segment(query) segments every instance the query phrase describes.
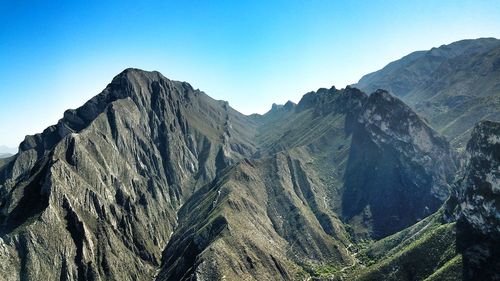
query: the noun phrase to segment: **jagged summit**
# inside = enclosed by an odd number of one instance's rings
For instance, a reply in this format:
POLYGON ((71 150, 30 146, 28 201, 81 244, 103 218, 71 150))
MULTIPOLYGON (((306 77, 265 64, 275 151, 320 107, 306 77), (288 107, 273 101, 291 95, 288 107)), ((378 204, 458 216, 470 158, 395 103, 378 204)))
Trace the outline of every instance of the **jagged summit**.
POLYGON ((296 107, 297 104, 296 104, 293 102, 289 100, 289 101, 286 102, 284 106, 284 109, 289 110, 290 110, 296 107))
POLYGON ((413 142, 417 147, 423 151, 427 151, 426 144, 430 142, 436 143, 444 148, 448 147, 447 141, 430 127, 424 119, 423 119, 401 100, 383 89, 379 89, 368 96, 368 100, 365 106, 366 110, 360 117, 360 122, 372 126, 376 126, 380 131, 392 134, 400 134, 397 138, 405 142, 413 142), (426 139, 416 138, 414 135, 420 131, 425 131, 426 139), (388 122, 390 119, 399 122, 388 122))
POLYGON ((64 112, 64 117, 58 121, 56 125, 48 127, 41 135, 51 136, 53 143, 40 143, 42 136, 39 134, 31 136, 27 136, 20 146, 22 152, 23 151, 42 145, 46 146, 47 150, 62 137, 71 132, 77 132, 88 126, 89 123, 105 110, 108 105, 117 100, 135 96, 135 100, 140 99, 136 96, 141 93, 136 90, 148 81, 162 81, 174 83, 169 80, 159 73, 155 71, 151 72, 133 68, 128 68, 123 71, 114 77, 111 82, 102 92, 91 99, 77 109, 70 109, 64 112))
POLYGON ((284 110, 285 111, 290 111, 294 110, 297 105, 293 102, 289 100, 284 104, 279 104, 273 103, 271 109, 266 113, 264 114, 270 114, 284 110))
POLYGON ((149 71, 137 68, 130 67, 125 69, 114 77, 112 81, 116 79, 123 78, 130 80, 134 77, 138 78, 139 77, 147 77, 154 80, 155 79, 169 79, 165 77, 159 72, 154 70, 153 71, 149 71))
POLYGON ((320 100, 325 98, 327 95, 336 93, 337 89, 333 85, 330 89, 322 88, 321 88, 316 91, 309 92, 304 95, 299 102, 297 106, 298 109, 301 109, 310 107, 316 105, 320 100))

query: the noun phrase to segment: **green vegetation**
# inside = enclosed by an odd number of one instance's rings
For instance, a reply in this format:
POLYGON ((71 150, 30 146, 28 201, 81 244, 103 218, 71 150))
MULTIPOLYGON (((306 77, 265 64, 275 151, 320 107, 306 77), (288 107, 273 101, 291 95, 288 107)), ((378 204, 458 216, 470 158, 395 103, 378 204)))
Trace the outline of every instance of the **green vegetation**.
POLYGON ((431 275, 424 280, 426 281, 453 281, 462 279, 462 255, 457 255, 450 260, 437 270, 431 275))
POLYGON ((331 280, 335 280, 335 277, 340 277, 340 272, 339 274, 340 269, 336 266, 321 264, 317 264, 313 265, 302 265, 302 269, 307 273, 309 278, 324 280, 324 279, 331 280))
MULTIPOLYGON (((453 280, 457 280, 457 274, 453 275, 456 268, 460 263, 460 257, 457 253, 455 247, 455 223, 439 225, 434 224, 422 228, 412 236, 400 242, 403 245, 394 249, 387 250, 378 261, 369 258, 374 258, 373 253, 380 253, 378 249, 374 251, 370 248, 360 254, 360 258, 364 264, 369 266, 364 269, 359 268, 352 276, 352 279, 361 280, 423 280, 426 278, 437 278, 440 276, 453 276, 453 280)), ((376 248, 382 245, 391 246, 400 238, 401 234, 392 236, 375 243, 374 246, 376 248)), ((437 279, 428 279, 431 280, 439 280, 437 279)))

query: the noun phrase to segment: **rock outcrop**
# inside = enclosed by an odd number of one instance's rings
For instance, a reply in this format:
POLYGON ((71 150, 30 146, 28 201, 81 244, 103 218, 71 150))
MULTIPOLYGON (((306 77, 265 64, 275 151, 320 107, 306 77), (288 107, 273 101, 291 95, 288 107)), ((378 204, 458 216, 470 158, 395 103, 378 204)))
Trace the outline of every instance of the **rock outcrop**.
POLYGON ((385 91, 379 90, 370 95, 358 117, 353 130, 352 144, 345 177, 343 199, 343 216, 355 229, 356 234, 363 238, 380 238, 396 232, 413 224, 436 211, 448 196, 456 168, 454 157, 446 140, 438 135, 405 104, 385 91))
POLYGON ((465 280, 500 280, 500 225, 500 123, 488 121, 482 121, 473 130, 472 137, 467 146, 468 159, 464 175, 458 185, 458 203, 457 244, 463 255, 465 280))

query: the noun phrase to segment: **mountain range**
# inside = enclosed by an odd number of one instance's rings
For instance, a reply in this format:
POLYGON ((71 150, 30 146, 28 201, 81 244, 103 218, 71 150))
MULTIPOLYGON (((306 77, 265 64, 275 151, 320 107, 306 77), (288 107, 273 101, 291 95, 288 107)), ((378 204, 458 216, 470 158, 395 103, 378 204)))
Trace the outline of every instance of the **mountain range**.
POLYGON ((387 90, 404 101, 431 124, 437 131, 446 136, 453 146, 464 149, 474 125, 482 118, 500 122, 500 83, 498 77, 500 77, 500 40, 493 38, 483 38, 474 40, 463 40, 426 51, 417 51, 389 64, 381 70, 363 76, 355 86, 367 92, 371 92, 379 88, 387 90))
POLYGON ((228 102, 215 100, 186 82, 173 81, 156 72, 128 69, 117 75, 103 91, 76 110, 67 110, 59 122, 38 134, 25 137, 16 155, 0 162, 0 275, 6 280, 484 280, 500 278, 494 266, 500 264, 497 250, 500 230, 498 216, 499 190, 500 123, 481 119, 500 119, 498 107, 481 99, 493 100, 500 95, 498 69, 491 68, 500 58, 497 39, 478 39, 458 42, 425 52, 414 53, 377 72, 363 77, 357 85, 342 89, 324 88, 305 94, 299 102, 273 106, 266 114, 243 115, 229 106, 228 102), (468 87, 464 95, 452 89, 474 82, 490 84, 468 87), (424 100, 432 104, 423 108, 424 100), (455 122, 439 123, 454 118, 455 122), (467 146, 461 142, 469 137, 467 146))

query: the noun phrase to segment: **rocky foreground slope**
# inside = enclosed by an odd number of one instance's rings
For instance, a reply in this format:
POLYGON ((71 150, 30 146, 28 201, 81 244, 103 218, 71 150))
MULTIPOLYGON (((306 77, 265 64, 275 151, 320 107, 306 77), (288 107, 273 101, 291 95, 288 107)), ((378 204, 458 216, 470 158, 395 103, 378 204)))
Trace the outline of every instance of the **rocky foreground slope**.
POLYGON ((385 91, 377 91, 369 96, 357 89, 322 89, 306 94, 298 104, 289 103, 275 107, 264 115, 243 116, 223 101, 216 101, 186 83, 169 80, 157 72, 129 69, 116 76, 105 90, 78 109, 67 111, 59 123, 34 136, 28 136, 20 146, 20 152, 0 168, 0 275, 9 280, 297 280, 313 277, 348 278, 349 270, 360 263, 355 253, 361 242, 386 237, 420 221, 437 210, 450 193, 457 165, 449 144, 402 102, 385 91))

